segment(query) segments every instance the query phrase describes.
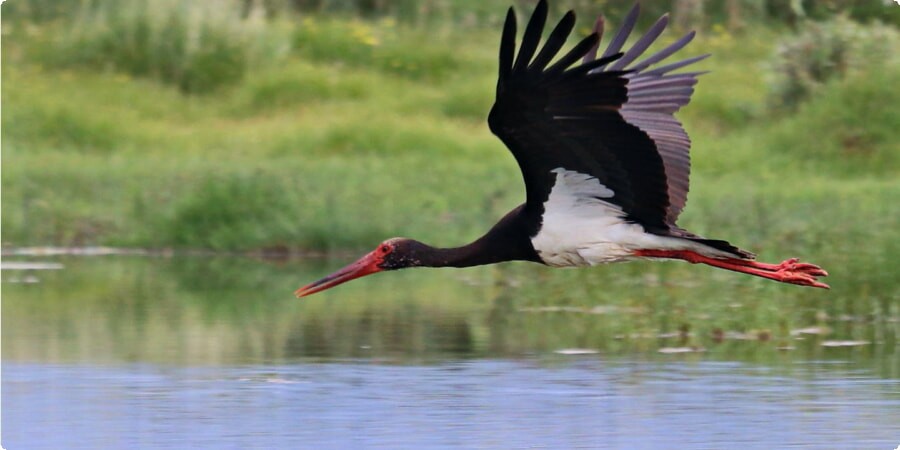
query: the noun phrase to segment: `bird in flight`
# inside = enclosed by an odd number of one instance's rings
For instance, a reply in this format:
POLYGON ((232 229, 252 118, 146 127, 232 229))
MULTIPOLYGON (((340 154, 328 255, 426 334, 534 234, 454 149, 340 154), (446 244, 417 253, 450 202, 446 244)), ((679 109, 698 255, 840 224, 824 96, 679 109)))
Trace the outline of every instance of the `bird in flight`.
POLYGON ((621 50, 635 25, 639 10, 635 4, 601 56, 596 56, 605 24, 601 16, 595 23, 593 32, 557 59, 576 22, 572 10, 565 14, 539 49, 548 11, 546 0, 541 0, 530 18, 516 53, 516 18, 512 8, 508 10, 501 38, 496 98, 487 120, 491 131, 510 149, 522 172, 526 190, 526 202, 512 210, 482 237, 460 248, 436 248, 410 238, 391 238, 347 267, 295 291, 296 296, 304 297, 372 273, 414 267, 468 267, 515 260, 536 262, 555 267, 587 266, 640 259, 677 260, 703 264, 795 285, 829 288, 817 279, 828 274, 818 266, 791 258, 776 264, 756 262, 754 255, 723 240, 707 239, 678 227, 675 223, 687 200, 690 167, 688 135, 673 114, 689 102, 700 72, 674 72, 704 58, 709 54, 658 65, 693 40, 694 31, 648 57, 637 60, 665 29, 668 19, 665 15, 626 51, 621 50))

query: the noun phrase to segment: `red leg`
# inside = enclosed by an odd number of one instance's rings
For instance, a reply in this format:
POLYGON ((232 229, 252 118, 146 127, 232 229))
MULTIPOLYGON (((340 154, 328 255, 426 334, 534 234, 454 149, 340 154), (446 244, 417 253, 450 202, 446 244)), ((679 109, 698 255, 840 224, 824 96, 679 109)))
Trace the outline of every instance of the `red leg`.
POLYGON ((792 258, 777 264, 762 263, 751 260, 732 258, 714 258, 705 256, 689 250, 669 250, 643 249, 635 252, 635 256, 641 257, 679 259, 692 263, 701 263, 724 269, 748 274, 786 283, 829 289, 827 284, 817 281, 817 277, 828 275, 826 271, 817 265, 806 263, 800 263, 797 258, 792 258))

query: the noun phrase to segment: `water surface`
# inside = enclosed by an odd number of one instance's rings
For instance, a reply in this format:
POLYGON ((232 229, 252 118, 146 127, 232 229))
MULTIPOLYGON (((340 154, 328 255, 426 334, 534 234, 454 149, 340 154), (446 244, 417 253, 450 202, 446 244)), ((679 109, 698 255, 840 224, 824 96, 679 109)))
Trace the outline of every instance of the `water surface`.
POLYGON ((3 272, 3 447, 14 448, 659 448, 707 449, 728 448, 895 448, 900 442, 900 375, 897 352, 896 286, 837 288, 823 297, 818 291, 693 271, 690 266, 635 265, 584 271, 553 271, 526 264, 456 271, 422 270, 374 276, 298 302, 289 295, 294 288, 331 270, 345 261, 266 262, 245 258, 40 258, 65 266, 58 271, 3 272))

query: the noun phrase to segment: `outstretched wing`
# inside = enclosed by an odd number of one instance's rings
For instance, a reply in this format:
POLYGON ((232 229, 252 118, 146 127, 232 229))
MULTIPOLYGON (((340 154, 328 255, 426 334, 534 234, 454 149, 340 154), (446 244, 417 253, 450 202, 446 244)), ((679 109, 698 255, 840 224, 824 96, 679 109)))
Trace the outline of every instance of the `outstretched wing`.
MULTIPOLYGON (((666 173, 670 205, 667 212, 667 221, 673 225, 685 205, 689 186, 690 162, 690 139, 679 121, 672 115, 689 102, 697 77, 706 72, 669 73, 711 56, 706 54, 648 69, 680 50, 693 40, 695 32, 691 31, 665 48, 635 64, 631 64, 658 38, 668 24, 668 15, 664 15, 634 44, 630 50, 612 64, 598 67, 595 71, 626 71, 628 98, 620 111, 624 119, 647 133, 654 142, 663 160, 666 173)), ((633 29, 639 13, 639 7, 637 3, 628 14, 622 26, 604 53, 605 56, 618 51, 633 29)), ((601 16, 595 24, 594 31, 600 37, 603 33, 603 20, 601 16)), ((583 58, 584 64, 593 61, 596 56, 596 46, 583 58)))
POLYGON ((686 202, 689 171, 689 140, 680 123, 671 115, 689 101, 698 73, 669 74, 674 70, 703 58, 696 57, 657 68, 649 69, 680 49, 693 38, 692 32, 664 49, 629 67, 659 35, 667 25, 667 17, 663 17, 624 54, 620 50, 634 26, 639 11, 635 5, 621 28, 599 60, 595 58, 604 22, 598 20, 594 31, 551 65, 574 27, 575 17, 571 11, 564 16, 538 53, 539 43, 547 15, 547 1, 541 0, 528 23, 517 56, 515 52, 516 21, 512 9, 508 12, 502 36, 496 100, 489 117, 490 129, 508 146, 519 164, 526 184, 527 208, 540 208, 547 199, 556 179, 555 169, 561 168, 596 178, 613 196, 603 199, 621 207, 628 219, 641 224, 649 230, 669 230, 686 202), (572 68, 580 58, 584 62, 572 68))

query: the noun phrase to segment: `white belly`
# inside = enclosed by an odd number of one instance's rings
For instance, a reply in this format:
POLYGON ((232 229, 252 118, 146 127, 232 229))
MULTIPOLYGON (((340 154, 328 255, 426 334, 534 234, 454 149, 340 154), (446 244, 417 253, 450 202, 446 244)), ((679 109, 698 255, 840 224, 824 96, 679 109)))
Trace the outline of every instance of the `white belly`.
POLYGON ((556 181, 544 206, 541 229, 532 239, 532 245, 545 264, 552 266, 586 266, 635 259, 633 251, 641 249, 663 249, 680 250, 689 249, 713 256, 718 252, 706 246, 684 239, 660 236, 645 232, 642 226, 625 221, 625 212, 616 205, 605 200, 613 197, 614 193, 595 178, 578 172, 557 168, 552 171, 556 176, 556 181))

